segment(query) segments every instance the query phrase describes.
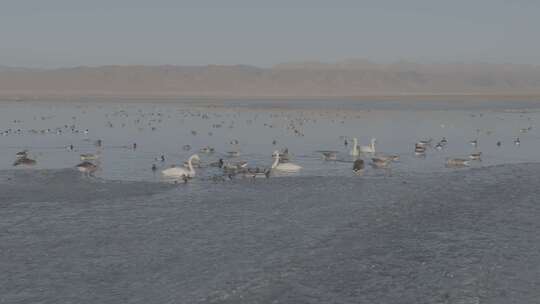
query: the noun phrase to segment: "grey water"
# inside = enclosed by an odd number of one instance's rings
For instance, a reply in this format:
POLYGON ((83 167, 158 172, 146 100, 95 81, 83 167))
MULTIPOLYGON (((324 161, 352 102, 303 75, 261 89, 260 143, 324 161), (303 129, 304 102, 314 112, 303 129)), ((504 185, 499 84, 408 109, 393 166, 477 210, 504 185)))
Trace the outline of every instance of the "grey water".
POLYGON ((421 106, 378 108, 366 105, 292 102, 288 106, 253 103, 174 103, 113 101, 0 103, 0 133, 0 157, 0 303, 534 303, 540 298, 539 193, 540 172, 536 123, 539 114, 533 105, 489 105, 456 108, 449 110, 421 106), (286 147, 292 154, 291 161, 305 167, 300 173, 263 179, 235 179, 215 182, 211 178, 218 170, 204 165, 238 148, 241 159, 262 166, 270 164, 272 150, 286 147), (351 174, 351 158, 342 140, 357 136, 362 144, 377 136, 379 151, 400 156, 389 171, 367 167, 364 176, 351 174), (161 168, 181 163, 194 152, 200 154, 203 164, 195 178, 186 184, 172 184, 149 169, 154 162, 161 168), (81 153, 96 153, 99 149, 101 168, 94 176, 84 176, 74 169, 81 153), (445 136, 449 143, 442 151, 428 149, 425 159, 413 155, 414 142, 431 137, 436 141, 445 136), (444 167, 446 157, 465 157, 473 151, 483 151, 483 160, 461 170, 444 167), (37 163, 33 168, 12 167, 16 152, 26 148, 37 163), (338 150, 340 161, 323 161, 316 150, 338 150), (204 146, 213 146, 217 152, 207 155, 197 151, 204 146), (477 137, 479 144, 475 149, 468 142, 477 137), (94 144, 99 138, 104 142, 100 149, 94 144), (517 136, 522 145, 512 143, 517 136), (189 143, 191 151, 181 149, 189 143))

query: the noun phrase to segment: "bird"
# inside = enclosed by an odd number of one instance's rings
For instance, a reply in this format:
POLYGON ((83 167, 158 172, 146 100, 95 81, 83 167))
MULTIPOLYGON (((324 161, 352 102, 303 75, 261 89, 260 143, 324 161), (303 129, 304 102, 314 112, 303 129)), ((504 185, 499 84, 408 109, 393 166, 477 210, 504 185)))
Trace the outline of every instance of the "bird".
POLYGON ((337 151, 326 151, 322 150, 324 151, 316 151, 323 155, 323 159, 326 160, 336 160, 337 158, 337 151))
POLYGON ((36 161, 27 157, 28 156, 24 156, 24 157, 19 158, 14 162, 13 166, 18 166, 22 165, 27 166, 32 166, 36 164, 36 161))
POLYGON ((447 159, 446 163, 447 167, 463 167, 468 166, 470 165, 470 161, 466 159, 454 158, 449 158, 451 159, 447 159))
POLYGON ((363 171, 365 166, 364 163, 365 162, 361 159, 358 159, 354 161, 353 166, 353 172, 357 173, 357 174, 363 171))
POLYGON ((520 144, 520 138, 518 137, 514 140, 514 144, 517 146, 521 145, 520 144))
POLYGON ((376 138, 372 138, 369 145, 365 146, 361 146, 360 148, 360 152, 365 153, 374 153, 376 152, 375 148, 376 138))
POLYGON ((415 147, 415 154, 417 155, 421 155, 425 154, 426 150, 425 146, 423 146, 416 144, 415 147))
POLYGON ((162 171, 162 174, 167 177, 178 178, 193 178, 196 174, 196 173, 193 167, 193 161, 199 161, 200 159, 198 155, 194 153, 188 160, 188 168, 186 168, 174 166, 170 168, 166 169, 162 171))
POLYGON ((280 163, 281 156, 279 151, 277 149, 273 154, 274 162, 271 167, 271 170, 279 171, 284 172, 291 173, 300 171, 302 168, 301 166, 291 163, 280 163))
POLYGON ((98 168, 98 166, 89 161, 85 161, 77 165, 76 166, 76 167, 78 170, 79 171, 86 174, 91 174, 95 172, 98 168))
POLYGON ((475 153, 471 153, 469 156, 470 159, 473 160, 481 160, 481 158, 482 152, 473 152, 475 153))
POLYGON ((375 168, 386 168, 390 165, 391 161, 390 159, 374 158, 372 158, 372 166, 375 168))

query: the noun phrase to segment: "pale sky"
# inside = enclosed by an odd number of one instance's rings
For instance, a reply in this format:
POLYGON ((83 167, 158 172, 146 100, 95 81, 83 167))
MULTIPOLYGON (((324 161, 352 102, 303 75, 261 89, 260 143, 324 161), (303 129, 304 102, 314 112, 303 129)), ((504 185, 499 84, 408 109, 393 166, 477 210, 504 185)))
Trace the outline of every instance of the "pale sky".
POLYGON ((293 61, 336 61, 359 58, 382 62, 405 60, 424 62, 479 62, 540 64, 540 1, 536 0, 344 0, 264 0, 195 0, 189 1, 175 0, 0 0, 0 65, 36 67, 57 67, 87 65, 128 64, 158 65, 163 64, 192 65, 219 64, 244 64, 264 66, 293 61))

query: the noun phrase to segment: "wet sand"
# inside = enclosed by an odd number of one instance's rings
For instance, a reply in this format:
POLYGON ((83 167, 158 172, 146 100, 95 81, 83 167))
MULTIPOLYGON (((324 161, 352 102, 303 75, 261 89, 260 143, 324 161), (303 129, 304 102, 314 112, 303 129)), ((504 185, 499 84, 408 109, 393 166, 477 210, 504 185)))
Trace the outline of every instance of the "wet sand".
POLYGON ((346 177, 309 177, 279 178, 256 182, 242 180, 217 184, 206 182, 175 186, 141 182, 108 182, 98 179, 86 179, 72 170, 0 171, 0 303, 401 303, 535 303, 540 297, 540 207, 539 202, 540 164, 517 164, 458 171, 373 179, 346 177))

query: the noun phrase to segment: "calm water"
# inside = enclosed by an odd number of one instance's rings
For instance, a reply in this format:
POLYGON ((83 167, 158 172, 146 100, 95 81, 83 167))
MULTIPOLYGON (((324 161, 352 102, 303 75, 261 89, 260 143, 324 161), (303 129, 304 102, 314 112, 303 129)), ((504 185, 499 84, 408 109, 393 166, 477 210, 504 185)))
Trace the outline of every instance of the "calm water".
MULTIPOLYGON (((12 131, 0 137, 0 169, 11 169, 17 151, 28 149, 32 158, 36 159, 38 169, 73 168, 78 162, 81 153, 100 153, 101 169, 95 175, 110 180, 161 181, 159 171, 155 175, 150 169, 154 163, 162 170, 174 164, 182 164, 193 152, 202 156, 203 168, 197 173, 200 178, 208 178, 220 172, 203 166, 222 157, 227 161, 247 161, 250 166, 269 167, 272 162, 271 154, 276 149, 288 148, 292 155, 292 161, 304 167, 298 176, 351 176, 352 158, 348 155, 352 145, 344 146, 344 138, 357 137, 361 145, 367 145, 372 137, 377 138, 377 152, 400 155, 400 161, 392 164, 391 170, 367 169, 364 176, 368 177, 445 171, 445 159, 449 157, 467 158, 470 153, 480 150, 483 154, 482 162, 473 162, 472 167, 539 161, 540 138, 536 127, 540 114, 531 102, 483 103, 473 102, 469 105, 461 103, 452 104, 451 110, 440 110, 447 103, 433 102, 402 103, 386 101, 357 103, 344 101, 327 102, 321 101, 252 101, 200 102, 126 102, 118 101, 102 102, 88 100, 76 102, 51 102, 47 101, 0 103, 0 132, 12 131), (432 138, 435 143, 445 136, 450 142, 443 151, 428 149, 425 158, 415 156, 413 152, 415 141, 432 138), (318 150, 339 150, 338 162, 323 160, 318 150), (199 153, 199 149, 206 146, 214 148, 216 152, 212 154, 199 153), (240 157, 228 159, 228 151, 240 151, 240 157), (468 142, 477 137, 480 145, 476 149, 468 142), (100 138, 104 144, 99 150, 94 144, 100 138), (518 136, 522 144, 518 147, 513 144, 518 136), (183 145, 191 145, 191 151, 184 150, 183 145), (526 134, 519 131, 525 128, 531 128, 526 134), (496 147, 496 141, 501 141, 502 147, 496 147), (165 162, 160 161, 161 154, 165 156, 165 162), (132 148, 133 143, 137 143, 137 149, 132 148), (67 149, 71 144, 75 151, 67 149), (231 144, 236 139, 239 145, 231 144)), ((369 162, 371 155, 362 155, 363 159, 369 162)))
POLYGON ((86 101, 0 103, 0 175, 0 303, 359 303, 415 304, 420 303, 536 303, 540 296, 540 203, 539 135, 536 125, 540 116, 532 103, 483 103, 443 110, 438 102, 409 104, 332 102, 208 102, 194 103, 108 102, 86 101), (220 172, 205 166, 191 183, 177 185, 162 182, 159 172, 155 176, 150 169, 154 163, 161 168, 180 163, 206 145, 216 149, 212 155, 200 154, 205 165, 238 148, 241 158, 253 165, 270 166, 272 150, 288 147, 293 156, 292 160, 305 168, 296 175, 254 181, 243 179, 215 183, 208 178, 220 172), (402 157, 388 171, 368 167, 363 177, 351 174, 352 160, 342 138, 358 137, 362 145, 372 137, 378 138, 377 150, 402 157), (82 153, 98 153, 94 141, 102 139, 101 166, 96 178, 86 178, 73 169, 82 153), (446 136, 450 144, 442 151, 429 149, 424 159, 412 153, 415 141, 431 137, 436 141, 446 136), (475 150, 484 152, 483 160, 466 169, 445 168, 446 157, 466 157, 475 150), (26 148, 38 162, 34 169, 14 168, 15 153, 26 148), (316 150, 339 150, 339 161, 323 161, 316 150), (468 143, 478 137, 478 150, 468 143), (191 145, 192 151, 183 151, 182 146, 191 145), (518 135, 522 145, 512 143, 518 135), (238 139, 238 147, 229 143, 238 139), (167 161, 158 160, 163 153, 167 161))

